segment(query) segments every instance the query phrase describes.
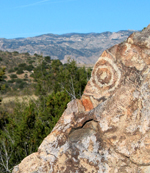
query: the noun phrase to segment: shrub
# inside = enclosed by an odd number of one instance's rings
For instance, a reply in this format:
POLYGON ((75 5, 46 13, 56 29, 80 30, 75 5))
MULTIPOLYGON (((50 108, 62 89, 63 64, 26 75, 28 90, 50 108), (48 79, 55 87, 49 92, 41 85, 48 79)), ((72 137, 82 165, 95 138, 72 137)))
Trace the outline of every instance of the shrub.
POLYGON ((35 53, 34 56, 38 57, 39 55, 35 53))
POLYGON ((146 28, 145 26, 142 30, 142 31, 146 29, 146 28))
POLYGON ((26 84, 26 83, 23 82, 19 84, 18 87, 19 89, 23 89, 26 84))
POLYGON ((25 52, 24 55, 28 56, 31 55, 27 52, 25 52))
POLYGON ((51 61, 51 57, 50 56, 46 56, 45 59, 46 62, 50 63, 51 61))
POLYGON ((18 67, 14 67, 14 71, 17 71, 18 69, 18 67))
POLYGON ((27 66, 27 64, 26 63, 22 63, 18 65, 18 67, 22 67, 23 68, 27 66))
POLYGON ((9 80, 6 82, 10 83, 14 83, 15 81, 15 79, 11 79, 13 80, 9 80))
POLYGON ((23 81, 28 81, 28 79, 26 78, 24 78, 23 81))
POLYGON ((13 53, 14 57, 15 56, 19 54, 19 52, 15 51, 13 53))
POLYGON ((28 74, 25 74, 24 77, 26 80, 28 78, 28 74))
POLYGON ((10 78, 15 79, 13 78, 17 78, 17 75, 16 74, 12 74, 11 73, 10 78))
POLYGON ((32 73, 31 72, 30 77, 34 77, 34 73, 32 73))
POLYGON ((24 73, 22 68, 20 68, 17 70, 17 74, 23 74, 24 73))
POLYGON ((19 78, 15 80, 16 82, 15 88, 23 89, 27 84, 23 79, 19 79, 19 78))
POLYGON ((8 69, 8 73, 11 73, 16 71, 14 69, 10 69, 9 71, 8 69))
POLYGON ((30 64, 34 63, 35 61, 34 60, 30 60, 29 63, 30 64))
POLYGON ((18 83, 22 83, 23 81, 23 80, 18 78, 18 79, 15 80, 17 84, 18 83))
POLYGON ((6 79, 8 77, 4 75, 3 77, 2 75, 2 79, 6 79))
POLYGON ((33 65, 28 65, 30 66, 26 66, 25 70, 30 71, 31 71, 35 68, 34 67, 33 65))

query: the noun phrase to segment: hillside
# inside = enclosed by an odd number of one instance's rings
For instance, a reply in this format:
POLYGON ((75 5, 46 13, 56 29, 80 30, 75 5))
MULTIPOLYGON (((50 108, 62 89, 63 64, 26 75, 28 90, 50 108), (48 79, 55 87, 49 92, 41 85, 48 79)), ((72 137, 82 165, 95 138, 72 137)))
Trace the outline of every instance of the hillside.
MULTIPOLYGON (((88 79, 90 76, 90 72, 93 65, 91 64, 76 64, 76 62, 68 59, 68 63, 64 64, 59 60, 57 59, 53 59, 52 60, 50 56, 44 56, 36 54, 32 55, 28 53, 18 53, 17 51, 11 52, 4 51, 0 51, 0 70, 4 68, 5 68, 5 72, 3 76, 1 77, 0 84, 5 85, 4 90, 0 91, 0 98, 2 97, 4 98, 9 96, 15 96, 30 95, 39 94, 39 91, 45 94, 49 94, 53 91, 59 90, 60 91, 66 89, 65 87, 64 89, 64 81, 67 80, 67 86, 68 84, 68 80, 73 80, 72 75, 70 79, 70 76, 66 77, 68 75, 73 71, 74 75, 76 74, 75 80, 73 84, 75 86, 77 83, 77 81, 84 77, 85 78, 84 87, 88 79)), ((80 92, 85 88, 79 86, 83 84, 79 83, 78 89, 81 89, 80 92)), ((72 90, 70 87, 68 91, 71 89, 72 90)), ((79 93, 78 90, 77 93, 79 93)))
POLYGON ((77 63, 92 64, 96 62, 97 61, 97 57, 99 57, 104 50, 108 48, 125 40, 133 31, 127 30, 123 30, 125 31, 113 32, 93 33, 85 34, 73 33, 60 35, 52 34, 47 34, 34 37, 24 38, 9 39, 1 38, 0 41, 0 50, 12 52, 17 51, 20 53, 27 52, 32 55, 36 53, 39 54, 43 54, 43 56, 51 56, 52 59, 58 59, 62 61, 62 62, 66 62, 68 57, 74 58, 77 62, 77 63))
POLYGON ((31 64, 37 60, 38 58, 34 56, 33 56, 26 52, 27 53, 20 53, 16 51, 13 52, 3 51, 0 50, 0 66, 5 66, 7 71, 8 71, 13 68, 17 66, 21 63, 26 63, 31 64))
POLYGON ((0 51, 0 69, 4 67, 5 69, 5 73, 0 82, 1 83, 4 85, 5 85, 5 90, 0 92, 0 98, 2 93, 3 97, 7 96, 11 96, 23 94, 23 95, 27 93, 30 94, 32 93, 33 88, 31 84, 33 84, 33 77, 31 77, 32 74, 34 69, 37 65, 39 60, 39 56, 38 55, 34 56, 32 56, 28 53, 19 53, 16 51, 12 52, 8 52, 0 51))

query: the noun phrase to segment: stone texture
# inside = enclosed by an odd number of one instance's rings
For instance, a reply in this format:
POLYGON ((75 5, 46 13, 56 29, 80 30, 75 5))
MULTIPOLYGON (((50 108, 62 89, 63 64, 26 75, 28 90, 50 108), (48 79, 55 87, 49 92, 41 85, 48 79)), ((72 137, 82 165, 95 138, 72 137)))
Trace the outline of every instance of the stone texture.
POLYGON ((66 173, 146 173, 150 172, 150 87, 150 24, 146 29, 141 32, 133 33, 126 41, 103 52, 94 67, 91 78, 88 82, 82 97, 80 100, 75 100, 71 101, 51 133, 44 139, 37 152, 32 154, 23 160, 19 165, 14 168, 13 173, 58 173, 56 172, 66 173))

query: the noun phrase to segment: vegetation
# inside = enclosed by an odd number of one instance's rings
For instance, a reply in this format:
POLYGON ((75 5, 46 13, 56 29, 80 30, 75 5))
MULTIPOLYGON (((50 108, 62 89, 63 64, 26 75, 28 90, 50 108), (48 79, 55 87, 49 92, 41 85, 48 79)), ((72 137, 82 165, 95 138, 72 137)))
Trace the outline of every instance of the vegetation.
MULTIPOLYGON (((90 77, 91 73, 91 69, 85 69, 84 67, 78 68, 75 61, 68 60, 68 64, 63 64, 58 60, 53 60, 49 57, 44 57, 36 54, 33 61, 29 54, 24 54, 24 56, 27 56, 27 61, 21 61, 8 69, 14 69, 9 74, 7 68, 8 78, 4 77, 5 69, 0 68, 0 91, 5 90, 4 94, 16 93, 24 91, 31 95, 36 94, 38 98, 37 100, 31 99, 28 103, 25 99, 23 102, 19 102, 19 101, 6 103, 0 106, 0 172, 11 172, 13 167, 19 163, 22 159, 33 152, 37 151, 38 146, 40 145, 42 141, 51 131, 59 119, 63 112, 66 108, 68 102, 73 99, 81 97, 83 91, 86 84, 90 77), (22 73, 17 74, 19 69, 22 73)), ((16 52, 13 52, 14 56, 20 56, 20 54, 16 52)), ((6 54, 10 54, 7 51, 6 54)))
POLYGON ((14 79, 12 78, 17 78, 17 75, 16 74, 12 74, 11 73, 10 78, 14 79))
POLYGON ((3 67, 4 68, 0 68, 0 105, 2 100, 1 93, 2 95, 2 93, 5 89, 5 84, 3 83, 4 79, 3 77, 5 73, 5 68, 3 67))
POLYGON ((5 94, 5 97, 8 96, 22 95, 26 95, 27 88, 29 85, 31 91, 32 90, 32 79, 34 79, 30 77, 31 74, 33 69, 35 68, 36 64, 39 61, 33 56, 29 55, 29 53, 23 53, 19 54, 19 53, 15 51, 13 52, 6 52, 0 51, 0 62, 1 66, 5 66, 7 67, 5 71, 5 76, 3 76, 3 83, 5 83, 5 90, 3 90, 3 94, 5 94), (22 80, 22 83, 20 82, 22 80), (18 80, 20 79, 20 81, 18 80))
POLYGON ((142 30, 142 31, 146 29, 148 27, 144 27, 142 30))
POLYGON ((38 147, 44 138, 49 134, 61 115, 70 99, 68 95, 64 92, 57 92, 56 94, 52 94, 48 96, 37 101, 30 101, 30 104, 17 103, 15 107, 14 112, 10 115, 6 112, 1 112, 0 117, 0 155, 2 156, 0 159, 0 170, 3 172, 11 172, 13 166, 17 164, 25 157, 33 152, 37 151, 38 147))
POLYGON ((72 99, 76 98, 80 98, 86 84, 89 79, 91 73, 91 69, 86 70, 84 67, 80 68, 77 67, 75 61, 70 61, 69 59, 68 63, 63 65, 59 60, 52 60, 52 62, 48 64, 42 58, 42 60, 38 66, 34 69, 34 74, 33 72, 32 76, 37 84, 35 86, 36 90, 36 94, 41 95, 46 95, 47 91, 49 93, 53 91, 56 93, 59 91, 64 91, 68 93, 71 98, 72 99))

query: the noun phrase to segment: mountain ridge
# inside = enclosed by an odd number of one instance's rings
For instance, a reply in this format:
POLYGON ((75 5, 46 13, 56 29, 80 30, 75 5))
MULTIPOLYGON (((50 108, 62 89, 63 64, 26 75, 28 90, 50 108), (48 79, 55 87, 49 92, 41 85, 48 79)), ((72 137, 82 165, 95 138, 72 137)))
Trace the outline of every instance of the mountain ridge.
POLYGON ((60 35, 54 34, 48 33, 50 34, 45 34, 33 37, 21 38, 8 39, 4 38, 0 38, 0 50, 5 51, 14 52, 12 51, 17 51, 20 53, 28 52, 32 55, 36 53, 37 54, 42 54, 45 56, 51 56, 52 59, 58 59, 65 63, 69 57, 77 61, 77 63, 81 63, 88 64, 94 63, 97 61, 97 57, 99 57, 104 50, 110 47, 123 41, 130 35, 134 32, 133 31, 127 30, 120 30, 122 31, 114 32, 110 32, 108 31, 100 33, 68 33, 60 35))

